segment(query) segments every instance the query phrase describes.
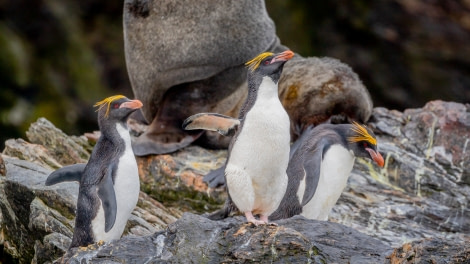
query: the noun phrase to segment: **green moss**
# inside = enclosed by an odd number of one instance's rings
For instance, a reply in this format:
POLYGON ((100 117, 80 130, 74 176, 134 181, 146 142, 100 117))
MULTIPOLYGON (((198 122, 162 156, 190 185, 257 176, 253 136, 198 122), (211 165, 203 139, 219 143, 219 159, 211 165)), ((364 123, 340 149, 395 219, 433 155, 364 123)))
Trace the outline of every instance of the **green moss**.
POLYGON ((189 211, 201 213, 212 211, 218 209, 222 206, 223 202, 203 193, 187 188, 172 189, 168 188, 156 188, 158 187, 150 184, 145 185, 141 185, 141 190, 145 192, 158 201, 162 203, 166 206, 174 207, 178 207, 185 211, 189 211))

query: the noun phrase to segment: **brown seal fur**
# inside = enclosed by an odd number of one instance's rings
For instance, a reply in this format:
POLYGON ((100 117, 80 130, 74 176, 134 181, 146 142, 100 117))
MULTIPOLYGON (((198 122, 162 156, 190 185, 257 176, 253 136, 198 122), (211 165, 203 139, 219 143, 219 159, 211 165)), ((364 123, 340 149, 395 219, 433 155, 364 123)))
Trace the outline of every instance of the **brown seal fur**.
POLYGON ((275 25, 267 13, 264 0, 248 0, 230 1, 208 0, 189 1, 171 0, 124 0, 124 40, 126 63, 134 95, 144 103, 143 114, 146 120, 152 122, 145 132, 133 142, 134 153, 138 156, 172 152, 193 142, 201 133, 191 134, 181 129, 181 124, 188 116, 201 112, 214 112, 236 116, 246 93, 246 70, 243 64, 260 52, 276 49, 281 46, 275 32, 275 25))
POLYGON ((349 122, 353 120, 364 123, 368 120, 371 114, 373 105, 369 92, 363 84, 356 73, 354 73, 350 67, 336 59, 326 57, 322 58, 313 57, 305 58, 298 56, 286 63, 279 84, 280 100, 288 113, 291 120, 292 135, 294 140, 302 133, 303 129, 311 125, 316 125, 328 121, 333 117, 338 117, 336 122, 343 123, 349 122))
MULTIPOLYGON (((246 70, 243 64, 258 53, 268 51, 276 53, 287 50, 280 42, 275 33, 275 25, 269 17, 263 0, 220 1, 216 0, 190 1, 184 4, 177 0, 124 0, 124 42, 127 68, 135 97, 143 102, 143 119, 151 122, 144 133, 133 141, 134 153, 138 156, 173 152, 188 145, 197 139, 203 146, 218 148, 227 148, 229 140, 214 132, 190 132, 181 130, 181 125, 184 119, 194 114, 204 112, 213 112, 236 117, 247 95, 246 70)), ((286 64, 279 84, 280 98, 291 119, 294 138, 308 125, 321 123, 333 116, 339 115, 361 122, 366 122, 371 113, 372 103, 369 94, 355 73, 346 65, 332 58, 304 58, 297 56, 286 64)))

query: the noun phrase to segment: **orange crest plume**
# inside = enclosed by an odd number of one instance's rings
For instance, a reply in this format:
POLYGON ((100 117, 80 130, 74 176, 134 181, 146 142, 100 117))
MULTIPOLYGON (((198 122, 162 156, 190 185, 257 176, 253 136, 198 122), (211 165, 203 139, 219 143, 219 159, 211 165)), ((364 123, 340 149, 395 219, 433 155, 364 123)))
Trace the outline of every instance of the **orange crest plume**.
POLYGON ((110 106, 111 103, 116 100, 121 99, 126 97, 122 95, 114 95, 116 96, 111 96, 107 98, 103 99, 103 100, 96 103, 95 103, 94 107, 100 107, 95 111, 99 111, 99 110, 107 105, 107 109, 105 115, 105 117, 108 117, 110 106))
POLYGON ((351 129, 357 134, 355 135, 347 138, 350 143, 353 143, 361 141, 366 141, 373 145, 376 145, 377 143, 376 139, 368 133, 367 129, 363 126, 356 122, 353 122, 353 126, 351 129))
POLYGON ((275 53, 269 52, 265 52, 260 54, 251 60, 245 63, 246 66, 249 67, 250 70, 253 71, 257 69, 261 62, 261 61, 267 57, 271 56, 275 53))

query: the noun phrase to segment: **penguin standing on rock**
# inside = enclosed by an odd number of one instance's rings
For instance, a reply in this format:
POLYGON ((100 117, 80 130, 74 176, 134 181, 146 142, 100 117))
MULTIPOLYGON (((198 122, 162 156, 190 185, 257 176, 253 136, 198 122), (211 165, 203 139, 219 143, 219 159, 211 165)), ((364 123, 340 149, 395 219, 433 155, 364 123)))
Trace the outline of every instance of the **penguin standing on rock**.
MULTIPOLYGON (((287 168, 288 182, 287 189, 279 206, 275 212, 269 216, 269 220, 285 219, 300 214, 310 219, 327 220, 329 213, 339 198, 346 185, 356 157, 368 158, 374 161, 378 166, 383 167, 384 161, 382 156, 377 150, 377 141, 373 131, 353 121, 353 124, 321 124, 315 127, 311 126, 306 129, 298 140, 291 146, 289 163, 287 168)), ((229 135, 238 128, 239 120, 218 115, 200 114, 191 117, 191 126, 219 132, 223 135, 229 135)), ((229 196, 223 208, 209 215, 208 218, 212 220, 219 220, 228 217, 230 213, 238 211, 229 196)), ((223 166, 207 175, 217 179, 222 178, 223 166)))
POLYGON ((372 159, 378 166, 383 167, 384 161, 382 156, 377 150, 377 141, 373 131, 355 122, 351 124, 323 124, 316 127, 307 129, 291 148, 291 156, 287 172, 289 179, 287 190, 279 207, 268 219, 273 220, 287 218, 300 214, 310 219, 327 220, 331 210, 336 203, 345 187, 357 156, 372 159))
POLYGON ((264 52, 245 64, 249 67, 248 76, 248 86, 249 90, 247 99, 241 109, 238 120, 217 114, 199 114, 189 117, 183 124, 183 128, 188 130, 199 129, 215 130, 227 135, 234 131, 234 136, 229 147, 229 155, 226 162, 225 175, 229 196, 238 209, 245 214, 247 221, 256 225, 268 223, 268 217, 278 207, 287 187, 287 176, 286 171, 289 157, 290 139, 290 121, 287 113, 279 100, 278 89, 278 83, 284 64, 295 55, 292 51, 288 50, 278 54, 264 52), (217 129, 224 126, 217 123, 227 121, 229 129, 217 129), (254 214, 260 214, 260 220, 255 219, 254 214))
POLYGON ((101 135, 94 148, 88 163, 66 166, 51 173, 45 182, 47 186, 66 181, 78 181, 80 185, 78 197, 74 232, 70 247, 86 246, 99 241, 109 241, 120 238, 124 230, 126 223, 137 203, 140 190, 140 185, 136 160, 131 145, 131 138, 127 126, 127 119, 131 113, 142 107, 142 103, 138 100, 131 100, 121 95, 117 95, 105 99, 95 104, 98 109, 98 122, 101 135))

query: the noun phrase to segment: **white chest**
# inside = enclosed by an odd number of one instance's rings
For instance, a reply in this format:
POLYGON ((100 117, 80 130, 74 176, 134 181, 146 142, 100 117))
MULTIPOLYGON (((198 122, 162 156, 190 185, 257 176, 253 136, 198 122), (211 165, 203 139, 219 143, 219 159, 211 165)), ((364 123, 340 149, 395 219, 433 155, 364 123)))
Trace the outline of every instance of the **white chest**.
POLYGON ((140 190, 140 183, 138 173, 138 169, 135 157, 131 147, 131 140, 128 130, 118 124, 117 129, 119 133, 124 140, 125 144, 125 153, 120 157, 114 184, 114 189, 116 197, 117 206, 116 219, 113 228, 106 233, 104 230, 104 212, 101 206, 96 217, 92 222, 93 230, 96 239, 107 241, 120 238, 127 222, 137 203, 140 190))
MULTIPOLYGON (((237 139, 232 149, 229 162, 252 171, 254 176, 259 175, 268 174, 268 171, 277 170, 276 175, 281 171, 285 173, 287 167, 290 144, 290 122, 287 113, 280 102, 278 96, 277 87, 270 78, 265 77, 259 88, 257 100, 246 116, 244 122, 242 130, 237 139)), ((267 177, 259 177, 261 181, 267 177)))
POLYGON ((332 145, 323 158, 322 166, 320 170, 320 176, 317 188, 313 197, 303 208, 302 215, 310 219, 327 220, 330 212, 332 208, 336 203, 345 187, 349 176, 354 164, 355 158, 352 152, 349 151, 341 145, 332 145))
POLYGON ((290 139, 290 122, 287 113, 279 101, 277 87, 270 78, 265 77, 259 89, 257 100, 245 117, 242 130, 232 148, 226 171, 227 183, 230 194, 235 202, 237 198, 233 196, 245 196, 250 194, 245 188, 238 188, 233 186, 250 186, 253 190, 253 204, 247 207, 262 208, 272 207, 273 203, 276 207, 285 192, 287 181, 286 171, 289 157, 290 139), (240 177, 243 173, 247 177, 240 177), (241 184, 242 179, 247 182, 241 184))

